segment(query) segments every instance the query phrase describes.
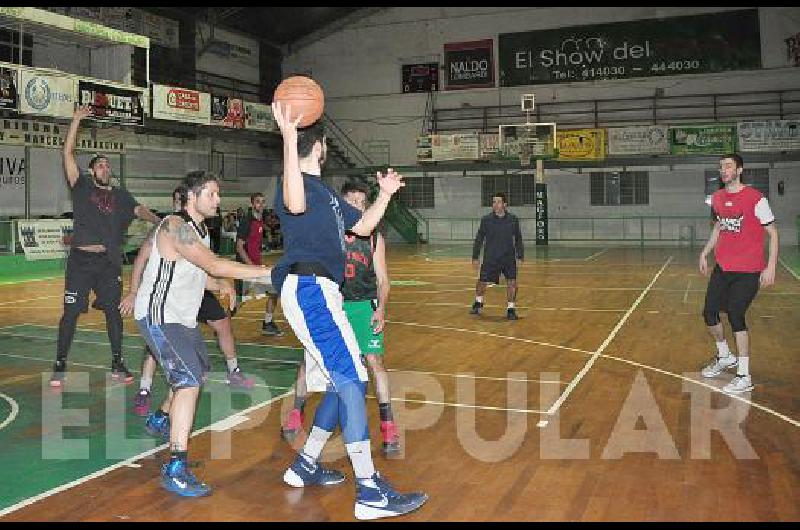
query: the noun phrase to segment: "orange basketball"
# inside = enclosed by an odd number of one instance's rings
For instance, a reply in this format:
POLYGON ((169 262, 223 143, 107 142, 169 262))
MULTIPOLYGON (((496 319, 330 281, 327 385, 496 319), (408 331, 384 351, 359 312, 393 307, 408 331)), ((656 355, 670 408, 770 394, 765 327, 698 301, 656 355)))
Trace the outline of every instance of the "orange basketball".
POLYGON ((290 119, 295 120, 300 113, 303 117, 298 127, 308 127, 321 118, 324 108, 324 93, 320 86, 311 78, 304 76, 291 76, 280 83, 274 92, 273 101, 281 103, 281 106, 291 105, 291 114, 290 119))

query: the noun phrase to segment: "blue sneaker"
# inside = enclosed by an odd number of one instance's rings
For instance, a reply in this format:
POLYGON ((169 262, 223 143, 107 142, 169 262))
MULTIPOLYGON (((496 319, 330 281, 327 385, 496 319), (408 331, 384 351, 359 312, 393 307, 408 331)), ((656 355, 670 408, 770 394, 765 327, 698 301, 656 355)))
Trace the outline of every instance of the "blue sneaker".
POLYGON ((421 507, 429 498, 426 494, 419 492, 404 494, 397 493, 394 489, 377 471, 370 480, 357 479, 357 491, 354 512, 355 517, 360 520, 369 520, 406 514, 414 511, 421 507))
POLYGON ((340 471, 324 468, 320 463, 310 463, 302 454, 298 454, 291 466, 285 472, 283 478, 284 482, 289 485, 295 487, 302 487, 315 485, 328 486, 339 484, 345 480, 345 476, 340 471))
POLYGON ((164 442, 169 441, 170 433, 170 421, 168 416, 162 415, 157 415, 154 413, 150 413, 147 417, 145 424, 145 426, 147 433, 154 437, 160 437, 164 442))
POLYGON ((207 495, 211 493, 211 488, 206 484, 201 482, 189 471, 187 462, 183 460, 172 460, 168 463, 162 465, 161 480, 162 487, 181 496, 190 497, 198 497, 207 495))

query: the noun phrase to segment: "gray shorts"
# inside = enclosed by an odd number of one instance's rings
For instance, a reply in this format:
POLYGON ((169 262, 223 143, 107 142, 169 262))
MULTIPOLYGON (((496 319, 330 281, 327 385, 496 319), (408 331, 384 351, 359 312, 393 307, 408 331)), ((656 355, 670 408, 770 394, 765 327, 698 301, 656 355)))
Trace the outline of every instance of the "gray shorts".
POLYGON ((160 325, 149 324, 147 318, 135 321, 155 358, 163 370, 169 385, 174 389, 198 387, 203 384, 210 369, 207 350, 199 327, 189 328, 180 324, 169 323, 160 325))

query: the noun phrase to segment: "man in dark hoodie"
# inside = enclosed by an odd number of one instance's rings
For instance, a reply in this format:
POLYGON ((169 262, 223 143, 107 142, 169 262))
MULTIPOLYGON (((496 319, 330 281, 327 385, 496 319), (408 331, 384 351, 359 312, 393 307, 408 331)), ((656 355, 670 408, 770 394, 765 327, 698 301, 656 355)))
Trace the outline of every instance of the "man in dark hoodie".
POLYGON ((517 291, 517 268, 521 267, 524 256, 524 247, 518 219, 515 215, 507 211, 507 201, 504 193, 494 193, 492 200, 492 212, 482 218, 474 243, 472 260, 474 267, 478 267, 478 260, 482 245, 484 249, 484 255, 476 287, 476 296, 470 314, 480 314, 484 304, 484 295, 487 283, 498 284, 501 272, 507 281, 507 318, 512 321, 517 319, 515 304, 517 291))

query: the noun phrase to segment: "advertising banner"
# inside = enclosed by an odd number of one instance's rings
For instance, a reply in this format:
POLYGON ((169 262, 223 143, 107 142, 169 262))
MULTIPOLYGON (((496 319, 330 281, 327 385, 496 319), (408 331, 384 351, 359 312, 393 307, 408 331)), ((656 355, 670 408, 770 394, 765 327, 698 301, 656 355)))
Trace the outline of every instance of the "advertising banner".
POLYGON ((495 79, 493 57, 493 39, 485 40, 444 44, 444 62, 446 73, 446 90, 493 87, 495 86, 495 79))
POLYGON ((670 154, 724 154, 734 152, 736 148, 737 133, 735 125, 700 125, 690 126, 673 126, 669 128, 670 154))
POLYGON ((108 122, 123 125, 144 125, 144 113, 141 90, 128 89, 92 82, 80 80, 78 84, 79 105, 90 105, 93 113, 92 118, 98 121, 108 122))
POLYGON ((270 105, 251 102, 244 102, 244 107, 245 121, 244 125, 246 129, 262 131, 275 131, 277 127, 272 113, 272 109, 270 105))
POLYGON ((758 69, 762 67, 759 9, 747 9, 708 14, 648 19, 582 26, 571 26, 555 29, 500 34, 498 47, 500 86, 507 87, 515 86, 634 78, 758 69))
POLYGON ((7 67, 0 67, 0 110, 18 110, 19 101, 17 88, 18 86, 18 69, 7 67))
POLYGON ((605 129, 577 129, 573 130, 557 130, 557 140, 559 148, 559 153, 558 160, 601 160, 605 158, 605 129))
POLYGON ((668 126, 663 125, 616 127, 607 129, 608 147, 608 156, 656 154, 669 154, 668 126))
POLYGON ((19 220, 17 224, 18 228, 18 237, 27 260, 52 259, 64 259, 67 255, 68 247, 64 245, 65 238, 71 237, 74 222, 70 219, 57 219, 55 220, 19 220))
POLYGON ((762 152, 779 151, 800 150, 800 120, 768 120, 764 121, 741 122, 737 125, 739 150, 743 152, 762 152))
POLYGON ((242 100, 225 96, 217 96, 211 95, 211 110, 210 121, 211 125, 240 129, 244 128, 244 108, 242 100))
POLYGON ((18 90, 20 102, 20 112, 24 114, 31 114, 44 115, 63 118, 72 118, 76 100, 76 80, 70 77, 49 75, 26 69, 21 69, 19 76, 20 81, 18 90))
POLYGON ((210 124, 211 108, 211 96, 207 93, 183 88, 153 84, 152 95, 152 118, 208 125, 210 124))

